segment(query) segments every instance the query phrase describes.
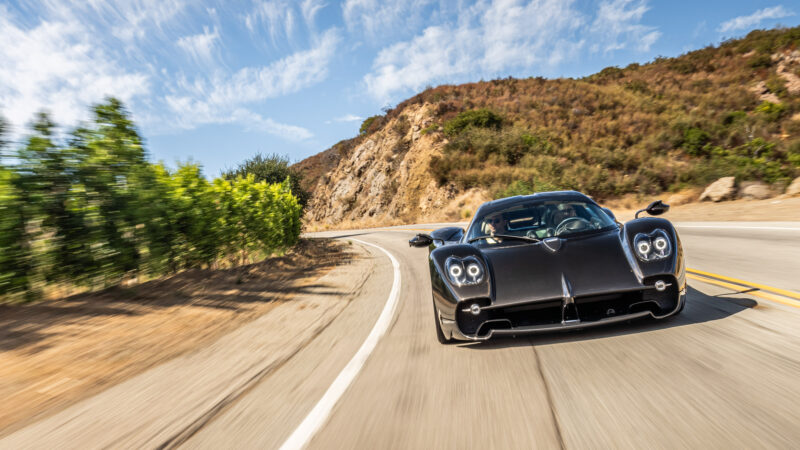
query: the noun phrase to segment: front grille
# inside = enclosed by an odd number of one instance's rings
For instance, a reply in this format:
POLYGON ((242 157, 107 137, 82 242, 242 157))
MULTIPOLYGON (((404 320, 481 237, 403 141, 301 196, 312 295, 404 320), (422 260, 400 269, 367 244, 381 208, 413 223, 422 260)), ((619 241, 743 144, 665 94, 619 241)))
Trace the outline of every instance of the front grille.
MULTIPOLYGON (((646 285, 652 286, 656 280, 662 280, 670 284, 662 293, 652 288, 636 291, 599 295, 574 297, 574 307, 568 308, 566 320, 579 319, 581 323, 595 322, 603 319, 648 311, 658 316, 670 313, 677 307, 679 292, 676 280, 672 277, 661 276, 644 280, 646 285)), ((459 302, 456 316, 458 327, 462 333, 469 336, 475 335, 484 336, 492 329, 502 329, 562 324, 563 304, 561 299, 557 299, 482 311, 478 316, 463 310, 476 303, 483 307, 490 305, 490 299, 482 298, 459 302)))

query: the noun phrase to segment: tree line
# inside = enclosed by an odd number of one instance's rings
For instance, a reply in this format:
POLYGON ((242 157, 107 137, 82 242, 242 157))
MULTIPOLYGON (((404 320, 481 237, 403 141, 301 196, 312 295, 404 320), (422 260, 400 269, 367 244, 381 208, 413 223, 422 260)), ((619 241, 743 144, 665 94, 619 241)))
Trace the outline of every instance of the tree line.
POLYGON ((127 110, 119 100, 111 98, 92 108, 92 120, 69 133, 66 139, 57 136, 56 126, 45 112, 37 114, 26 141, 9 154, 9 143, 1 138, 4 125, 0 121, 0 147, 3 157, 0 166, 0 295, 10 298, 34 299, 40 296, 42 287, 51 283, 93 287, 113 285, 124 279, 141 275, 158 276, 189 268, 207 267, 223 262, 237 265, 257 256, 280 250, 296 243, 300 232, 301 201, 291 188, 300 181, 292 179, 290 171, 284 170, 282 179, 265 181, 264 175, 236 169, 212 181, 207 180, 197 164, 185 163, 172 170, 160 163, 149 163, 142 140, 127 110))

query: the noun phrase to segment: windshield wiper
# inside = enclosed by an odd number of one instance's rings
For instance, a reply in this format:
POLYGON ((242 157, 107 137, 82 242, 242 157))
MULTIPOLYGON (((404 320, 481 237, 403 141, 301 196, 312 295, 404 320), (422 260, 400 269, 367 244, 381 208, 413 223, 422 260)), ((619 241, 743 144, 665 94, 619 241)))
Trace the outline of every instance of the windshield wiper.
POLYGON ((494 238, 513 239, 531 242, 538 242, 542 239, 525 236, 523 236, 500 234, 493 235, 485 235, 476 237, 468 240, 468 244, 478 240, 482 240, 490 238, 494 238))

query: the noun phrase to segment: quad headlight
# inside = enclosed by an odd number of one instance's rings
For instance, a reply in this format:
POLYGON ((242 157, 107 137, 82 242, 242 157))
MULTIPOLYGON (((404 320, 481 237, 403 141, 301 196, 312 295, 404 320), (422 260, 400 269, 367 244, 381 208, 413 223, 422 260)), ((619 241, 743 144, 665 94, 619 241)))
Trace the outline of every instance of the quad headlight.
POLYGON ((482 282, 485 276, 485 269, 479 259, 473 256, 469 256, 464 258, 450 257, 445 262, 445 268, 448 277, 451 283, 457 286, 476 285, 482 282))
POLYGON ((650 234, 640 233, 634 237, 634 246, 635 252, 638 258, 643 261, 652 261, 666 258, 671 255, 671 246, 668 234, 664 229, 657 229, 650 234))

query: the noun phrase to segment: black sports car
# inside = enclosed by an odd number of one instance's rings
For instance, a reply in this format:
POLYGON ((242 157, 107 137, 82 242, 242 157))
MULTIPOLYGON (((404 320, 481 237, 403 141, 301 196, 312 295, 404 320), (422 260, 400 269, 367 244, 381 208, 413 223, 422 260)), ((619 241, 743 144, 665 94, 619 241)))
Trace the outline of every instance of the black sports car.
POLYGON ((668 211, 669 206, 659 201, 638 212, 635 219, 622 224, 615 219, 613 213, 579 192, 563 191, 512 197, 485 203, 478 209, 467 230, 455 227, 437 229, 430 234, 418 234, 408 242, 412 246, 429 248, 430 273, 437 335, 442 343, 452 340, 485 340, 497 335, 516 335, 574 328, 583 328, 647 317, 662 319, 679 313, 685 305, 685 261, 679 237, 669 220, 654 217, 638 218, 642 211, 654 216, 668 211))

